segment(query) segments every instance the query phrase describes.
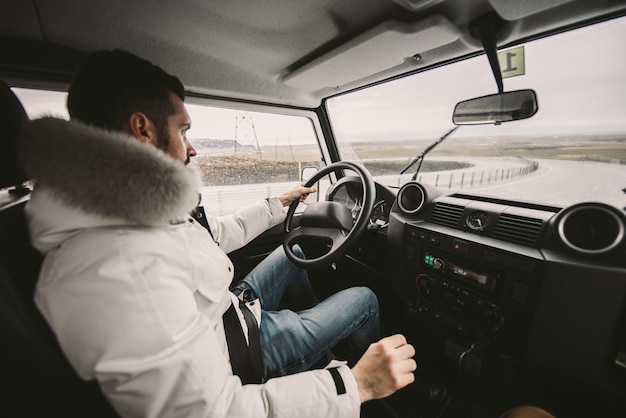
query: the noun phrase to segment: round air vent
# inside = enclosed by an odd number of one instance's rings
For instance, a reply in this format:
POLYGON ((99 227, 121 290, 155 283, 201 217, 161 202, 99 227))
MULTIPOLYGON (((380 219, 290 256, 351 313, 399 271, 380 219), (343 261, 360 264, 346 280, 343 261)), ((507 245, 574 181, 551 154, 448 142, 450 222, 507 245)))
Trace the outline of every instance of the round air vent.
POLYGON ((399 207, 405 214, 413 214, 420 210, 424 203, 426 198, 426 192, 420 184, 416 183, 406 183, 399 191, 397 197, 399 207))
POLYGON ((607 253, 619 246, 624 240, 626 229, 624 215, 611 206, 599 203, 583 203, 564 209, 561 213, 557 221, 558 233, 562 243, 575 252, 588 255, 599 255, 607 253))

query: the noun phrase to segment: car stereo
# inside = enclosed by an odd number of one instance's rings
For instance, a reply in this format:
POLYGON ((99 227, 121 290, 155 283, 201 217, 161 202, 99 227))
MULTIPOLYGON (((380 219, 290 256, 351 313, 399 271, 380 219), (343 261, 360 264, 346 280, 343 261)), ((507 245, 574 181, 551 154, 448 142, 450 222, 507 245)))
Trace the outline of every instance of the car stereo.
POLYGON ((468 267, 454 262, 443 256, 437 256, 428 251, 425 251, 422 260, 422 265, 428 269, 434 270, 446 276, 456 279, 462 282, 489 292, 494 293, 498 285, 499 278, 497 273, 483 271, 468 267))

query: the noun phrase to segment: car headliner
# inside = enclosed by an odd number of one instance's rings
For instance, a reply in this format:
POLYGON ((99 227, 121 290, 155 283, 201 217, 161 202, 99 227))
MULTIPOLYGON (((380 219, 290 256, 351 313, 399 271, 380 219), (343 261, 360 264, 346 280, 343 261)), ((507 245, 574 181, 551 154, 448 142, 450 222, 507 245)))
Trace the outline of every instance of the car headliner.
POLYGON ((505 23, 498 37, 498 46, 508 46, 568 26, 579 25, 608 16, 626 14, 626 2, 622 0, 535 0, 521 1, 499 0, 332 0, 298 1, 291 0, 249 1, 181 0, 168 2, 153 0, 79 0, 3 0, 0 6, 0 75, 14 85, 32 86, 33 80, 45 81, 62 88, 70 79, 74 66, 84 53, 102 49, 123 48, 148 59, 181 78, 189 93, 314 108, 326 97, 409 72, 414 72, 481 51, 481 42, 470 34, 469 24, 478 17, 495 11, 505 23))

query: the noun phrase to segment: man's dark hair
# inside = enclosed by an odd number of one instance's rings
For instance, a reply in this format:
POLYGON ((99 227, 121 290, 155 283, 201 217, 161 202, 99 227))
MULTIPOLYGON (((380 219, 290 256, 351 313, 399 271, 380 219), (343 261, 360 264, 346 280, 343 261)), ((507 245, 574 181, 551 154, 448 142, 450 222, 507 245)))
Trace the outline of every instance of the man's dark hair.
POLYGON ((75 74, 69 89, 67 105, 70 116, 91 125, 111 130, 120 130, 129 116, 135 112, 142 112, 156 125, 160 140, 167 140, 167 119, 174 111, 169 95, 171 91, 184 101, 184 88, 179 79, 167 73, 159 67, 127 51, 117 50, 95 52, 86 57, 75 74))

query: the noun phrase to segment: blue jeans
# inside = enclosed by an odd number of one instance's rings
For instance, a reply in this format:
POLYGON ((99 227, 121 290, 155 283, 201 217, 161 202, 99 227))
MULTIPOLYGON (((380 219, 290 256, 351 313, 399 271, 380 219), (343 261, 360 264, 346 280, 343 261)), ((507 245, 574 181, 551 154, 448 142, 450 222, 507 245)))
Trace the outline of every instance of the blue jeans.
MULTIPOLYGON (((318 303, 310 284, 306 270, 296 266, 288 260, 281 245, 274 251, 232 289, 235 295, 249 288, 254 298, 258 298, 262 308, 260 331, 262 357, 264 368, 264 379, 291 374, 310 369, 338 343, 347 338, 358 355, 362 354, 371 343, 379 340, 379 314, 377 297, 368 287, 356 287, 343 290, 318 303), (297 311, 279 308, 284 296, 288 296, 293 302, 294 296, 300 299, 294 302, 304 307, 297 311)), ((299 257, 304 257, 298 247, 293 249, 299 257)))

